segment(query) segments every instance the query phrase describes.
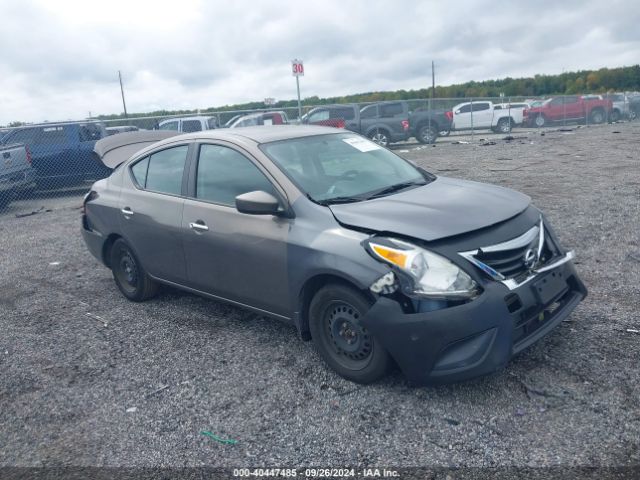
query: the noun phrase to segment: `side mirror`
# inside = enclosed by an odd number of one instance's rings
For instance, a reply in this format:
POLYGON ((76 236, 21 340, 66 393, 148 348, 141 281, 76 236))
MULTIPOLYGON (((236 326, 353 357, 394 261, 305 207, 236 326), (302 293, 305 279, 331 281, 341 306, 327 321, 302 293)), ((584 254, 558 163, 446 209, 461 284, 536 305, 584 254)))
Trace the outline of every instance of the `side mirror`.
POLYGON ((256 215, 277 215, 279 212, 279 201, 272 195, 263 191, 254 191, 236 196, 235 201, 236 209, 241 213, 256 215))

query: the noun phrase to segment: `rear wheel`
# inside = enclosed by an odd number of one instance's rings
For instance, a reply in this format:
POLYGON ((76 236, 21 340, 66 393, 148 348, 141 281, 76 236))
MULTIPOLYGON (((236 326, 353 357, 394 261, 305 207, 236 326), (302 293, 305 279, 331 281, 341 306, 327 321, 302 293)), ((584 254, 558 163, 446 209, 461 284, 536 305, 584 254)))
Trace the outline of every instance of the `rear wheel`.
POLYGON ((498 122, 496 128, 497 132, 502 133, 510 133, 512 129, 512 123, 510 118, 501 118, 498 122))
POLYGON ((390 141, 389 133, 385 130, 381 129, 377 129, 369 134, 369 138, 374 142, 384 147, 386 147, 389 145, 390 141))
POLYGON ((613 110, 610 115, 610 121, 613 122, 617 122, 620 120, 621 116, 620 111, 616 109, 617 110, 613 110))
POLYGON ((546 126, 547 122, 546 117, 543 116, 545 115, 540 114, 535 117, 535 125, 540 128, 546 126))
POLYGON ((416 138, 420 143, 427 144, 435 143, 438 136, 438 128, 433 125, 430 126, 427 124, 419 127, 416 138))
POLYGON ((391 362, 389 355, 374 337, 361 323, 362 318, 372 305, 363 294, 354 289, 341 285, 328 285, 319 290, 314 297, 309 307, 310 329, 314 343, 319 353, 329 366, 344 378, 359 383, 367 384, 382 378, 388 372, 391 362))
POLYGON ((111 249, 110 264, 115 282, 122 294, 130 300, 138 302, 144 301, 151 298, 156 295, 158 287, 157 283, 150 278, 127 243, 122 239, 116 240, 111 249))
POLYGON ((604 122, 605 118, 604 111, 600 109, 594 109, 591 113, 590 118, 591 122, 595 124, 599 124, 604 122))

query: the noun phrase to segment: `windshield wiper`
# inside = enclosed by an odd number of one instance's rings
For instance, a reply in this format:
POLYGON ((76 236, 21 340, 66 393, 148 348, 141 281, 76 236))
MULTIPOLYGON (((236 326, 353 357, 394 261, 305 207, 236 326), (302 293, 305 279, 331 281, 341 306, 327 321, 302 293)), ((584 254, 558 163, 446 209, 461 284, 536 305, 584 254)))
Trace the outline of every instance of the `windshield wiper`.
POLYGON ((366 197, 366 199, 370 199, 377 198, 383 196, 389 195, 389 194, 415 186, 422 186, 427 184, 429 182, 421 181, 411 181, 409 182, 404 182, 396 184, 389 186, 377 191, 366 197))
POLYGON ((350 203, 358 202, 367 199, 361 196, 340 196, 336 197, 322 200, 317 200, 316 203, 320 204, 325 206, 333 204, 350 203))

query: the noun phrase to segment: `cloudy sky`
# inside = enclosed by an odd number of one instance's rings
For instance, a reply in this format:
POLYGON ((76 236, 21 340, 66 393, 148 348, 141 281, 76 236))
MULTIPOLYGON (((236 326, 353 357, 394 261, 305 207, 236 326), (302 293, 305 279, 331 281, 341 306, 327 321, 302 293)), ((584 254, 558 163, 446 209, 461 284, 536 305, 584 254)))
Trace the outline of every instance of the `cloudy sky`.
POLYGON ((296 96, 290 62, 294 57, 305 60, 305 77, 301 79, 302 96, 332 96, 369 91, 419 88, 431 85, 431 60, 436 62, 436 82, 443 85, 467 81, 637 64, 640 60, 640 9, 636 0, 440 1, 366 0, 236 0, 230 1, 206 0, 111 0, 94 3, 86 0, 0 0, 0 125, 13 121, 67 120, 122 111, 117 72, 122 70, 128 112, 142 112, 163 109, 204 108, 267 98, 290 99, 296 96))

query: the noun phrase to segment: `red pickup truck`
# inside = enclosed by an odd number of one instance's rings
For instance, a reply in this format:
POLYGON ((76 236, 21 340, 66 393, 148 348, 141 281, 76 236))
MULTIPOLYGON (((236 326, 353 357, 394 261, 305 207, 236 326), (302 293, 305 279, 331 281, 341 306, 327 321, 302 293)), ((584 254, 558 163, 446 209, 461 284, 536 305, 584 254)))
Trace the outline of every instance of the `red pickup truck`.
POLYGON ((579 96, 559 96, 548 100, 540 106, 523 110, 523 123, 528 126, 542 127, 554 123, 565 121, 589 122, 594 124, 603 123, 611 114, 613 107, 612 101, 598 96, 585 97, 579 96))

